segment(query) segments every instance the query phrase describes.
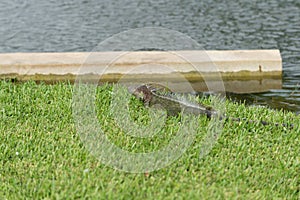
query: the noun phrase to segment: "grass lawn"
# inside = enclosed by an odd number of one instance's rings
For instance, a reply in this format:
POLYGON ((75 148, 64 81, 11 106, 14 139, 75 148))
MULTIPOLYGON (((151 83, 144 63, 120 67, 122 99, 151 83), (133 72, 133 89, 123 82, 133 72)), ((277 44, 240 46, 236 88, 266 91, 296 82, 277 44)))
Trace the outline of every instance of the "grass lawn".
MULTIPOLYGON (((4 81, 0 81, 0 199, 111 199, 146 199, 237 199, 300 199, 300 117, 290 112, 276 111, 261 107, 250 106, 226 101, 227 115, 231 116, 257 120, 262 119, 271 122, 290 123, 294 124, 294 128, 290 130, 284 127, 266 126, 257 123, 235 122, 225 122, 223 131, 214 147, 206 157, 199 159, 199 146, 205 129, 199 127, 199 135, 185 153, 177 160, 168 166, 156 171, 148 173, 127 173, 106 166, 88 152, 77 133, 72 113, 72 97, 73 85, 62 83, 53 85, 37 84, 30 82, 15 84, 4 81)), ((138 151, 151 151, 166 145, 173 136, 170 132, 178 127, 179 119, 175 117, 167 118, 166 127, 161 134, 150 139, 134 139, 123 134, 115 125, 108 111, 111 91, 111 86, 100 86, 97 94, 97 111, 99 123, 106 127, 107 135, 118 145, 127 150, 138 151), (135 144, 135 149, 130 148, 135 144)), ((139 120, 143 118, 140 123, 146 123, 149 116, 139 103, 133 100, 132 107, 137 109, 131 115, 139 120)), ((204 117, 195 117, 204 127, 210 122, 204 117)), ((209 102, 208 98, 199 100, 209 102)))

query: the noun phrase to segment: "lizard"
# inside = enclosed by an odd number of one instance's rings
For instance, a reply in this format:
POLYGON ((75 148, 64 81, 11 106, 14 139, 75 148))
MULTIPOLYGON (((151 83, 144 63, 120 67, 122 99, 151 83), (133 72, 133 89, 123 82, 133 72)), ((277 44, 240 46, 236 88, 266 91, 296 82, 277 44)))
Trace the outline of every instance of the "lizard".
MULTIPOLYGON (((247 120, 247 122, 252 123, 256 123, 259 121, 249 120, 242 118, 235 118, 229 117, 222 115, 216 110, 209 106, 206 106, 202 104, 198 103, 197 104, 184 101, 178 99, 167 95, 162 95, 157 92, 158 88, 152 84, 142 84, 133 91, 132 93, 135 97, 143 102, 145 106, 151 107, 152 105, 159 104, 166 109, 169 116, 175 116, 182 112, 186 114, 203 115, 210 119, 216 116, 219 120, 223 120, 227 121, 230 120, 239 122, 247 120)), ((287 127, 293 128, 292 123, 291 125, 276 123, 271 123, 263 120, 259 120, 260 124, 265 125, 271 125, 287 127)), ((163 89, 167 89, 164 86, 163 89)))

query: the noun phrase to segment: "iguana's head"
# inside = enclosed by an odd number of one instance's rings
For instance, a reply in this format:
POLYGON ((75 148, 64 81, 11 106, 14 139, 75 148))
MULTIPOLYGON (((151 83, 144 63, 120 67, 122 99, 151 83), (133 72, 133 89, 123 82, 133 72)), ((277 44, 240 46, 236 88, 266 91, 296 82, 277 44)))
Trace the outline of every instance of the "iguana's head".
POLYGON ((150 84, 145 84, 141 85, 135 89, 132 93, 135 97, 143 101, 145 105, 149 106, 154 102, 150 102, 153 100, 153 95, 156 95, 161 93, 163 94, 171 90, 168 88, 164 86, 159 84, 149 83, 150 84))
POLYGON ((148 85, 142 85, 138 87, 134 90, 133 95, 137 98, 143 101, 145 103, 143 104, 149 105, 150 102, 152 98, 152 94, 151 90, 146 86, 148 85))

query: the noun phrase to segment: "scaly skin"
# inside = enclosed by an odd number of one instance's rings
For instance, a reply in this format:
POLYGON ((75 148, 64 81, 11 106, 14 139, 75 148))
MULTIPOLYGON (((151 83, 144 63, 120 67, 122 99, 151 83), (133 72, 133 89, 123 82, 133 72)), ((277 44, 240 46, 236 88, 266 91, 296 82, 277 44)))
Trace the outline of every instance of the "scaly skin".
MULTIPOLYGON (((135 89, 133 95, 137 98, 143 101, 145 106, 152 106, 156 104, 160 105, 167 110, 168 115, 175 116, 182 112, 186 114, 203 115, 207 116, 208 118, 217 117, 221 120, 223 119, 226 121, 230 120, 240 122, 245 120, 249 123, 257 123, 257 121, 250 120, 238 118, 233 118, 222 116, 215 110, 208 106, 205 106, 201 104, 197 104, 187 103, 171 97, 164 95, 159 94, 156 92, 157 88, 153 85, 148 84, 142 85, 135 89)), ((293 128, 293 125, 282 124, 276 123, 273 124, 262 120, 259 122, 263 125, 272 125, 277 126, 281 125, 281 126, 293 128)))
POLYGON ((161 95, 154 91, 157 90, 151 85, 142 85, 136 89, 133 94, 136 97, 142 100, 146 106, 151 106, 157 104, 161 105, 161 106, 167 110, 168 115, 174 116, 177 115, 182 112, 187 114, 188 113, 196 115, 206 115, 209 119, 213 116, 217 116, 218 115, 217 111, 216 111, 210 107, 199 104, 193 104, 184 102, 174 98, 169 97, 165 95, 161 95))

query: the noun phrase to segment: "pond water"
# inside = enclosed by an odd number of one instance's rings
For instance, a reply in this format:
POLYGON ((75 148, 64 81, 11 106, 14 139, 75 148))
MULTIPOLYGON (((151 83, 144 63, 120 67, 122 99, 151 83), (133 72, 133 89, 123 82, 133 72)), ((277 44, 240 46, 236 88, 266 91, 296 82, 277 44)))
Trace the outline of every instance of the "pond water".
POLYGON ((267 105, 274 108, 283 108, 300 113, 300 1, 274 0, 264 2, 239 0, 225 1, 216 1, 208 0, 199 2, 175 0, 169 1, 156 0, 146 1, 138 1, 118 0, 114 1, 104 0, 50 0, 46 1, 34 0, 12 0, 0 2, 0 52, 55 52, 90 51, 100 42, 113 35, 123 31, 135 28, 152 27, 163 27, 181 32, 191 37, 208 50, 263 49, 280 49, 283 60, 283 88, 258 94, 232 95, 235 99, 244 99, 250 103, 267 105))

